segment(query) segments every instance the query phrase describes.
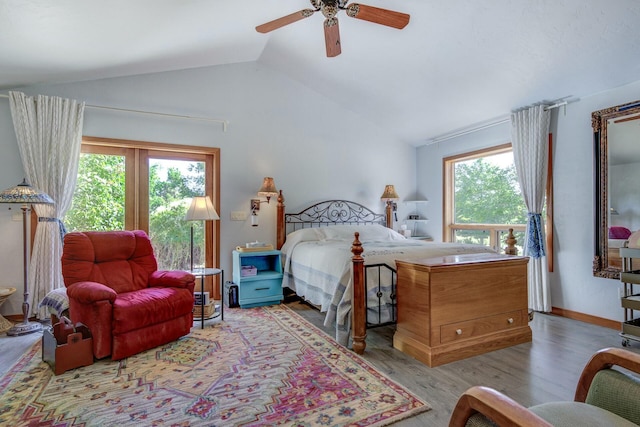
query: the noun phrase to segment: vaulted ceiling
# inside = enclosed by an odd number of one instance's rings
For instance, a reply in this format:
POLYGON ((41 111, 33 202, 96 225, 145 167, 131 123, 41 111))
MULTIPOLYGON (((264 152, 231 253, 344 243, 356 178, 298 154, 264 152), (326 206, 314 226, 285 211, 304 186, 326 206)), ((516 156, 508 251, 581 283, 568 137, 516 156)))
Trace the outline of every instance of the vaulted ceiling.
POLYGON ((255 26, 311 6, 309 0, 55 0, 8 0, 0 2, 0 90, 38 83, 59 83, 252 61, 269 66, 381 126, 402 141, 420 146, 433 138, 477 124, 490 123, 505 117, 513 109, 541 101, 573 100, 640 79, 640 2, 636 0, 362 0, 362 4, 408 13, 412 16, 406 28, 399 30, 348 17, 343 10, 339 14, 342 54, 334 58, 326 58, 322 13, 317 14, 266 34, 257 33, 255 26))

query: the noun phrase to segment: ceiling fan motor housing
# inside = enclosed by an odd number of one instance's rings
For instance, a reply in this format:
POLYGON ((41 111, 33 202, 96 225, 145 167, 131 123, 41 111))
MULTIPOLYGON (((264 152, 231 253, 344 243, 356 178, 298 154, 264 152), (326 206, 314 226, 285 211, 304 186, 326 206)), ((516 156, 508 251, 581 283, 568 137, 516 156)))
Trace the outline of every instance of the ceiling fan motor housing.
POLYGON ((335 4, 328 4, 331 2, 324 2, 322 5, 321 10, 322 14, 328 19, 330 19, 335 18, 335 17, 339 10, 334 1, 333 3, 335 4))

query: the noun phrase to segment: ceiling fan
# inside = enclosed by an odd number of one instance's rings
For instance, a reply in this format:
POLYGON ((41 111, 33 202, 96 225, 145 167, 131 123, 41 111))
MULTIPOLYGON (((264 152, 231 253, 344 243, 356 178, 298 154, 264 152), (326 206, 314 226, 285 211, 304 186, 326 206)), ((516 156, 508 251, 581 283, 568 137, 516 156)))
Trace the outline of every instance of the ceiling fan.
POLYGON ((267 33, 287 25, 309 17, 319 10, 325 17, 324 25, 326 52, 328 57, 333 57, 338 56, 341 52, 341 45, 337 13, 341 10, 345 10, 347 16, 399 29, 403 28, 409 23, 410 15, 403 13, 365 5, 356 3, 347 4, 349 0, 310 0, 313 9, 304 9, 255 27, 259 33, 267 33))

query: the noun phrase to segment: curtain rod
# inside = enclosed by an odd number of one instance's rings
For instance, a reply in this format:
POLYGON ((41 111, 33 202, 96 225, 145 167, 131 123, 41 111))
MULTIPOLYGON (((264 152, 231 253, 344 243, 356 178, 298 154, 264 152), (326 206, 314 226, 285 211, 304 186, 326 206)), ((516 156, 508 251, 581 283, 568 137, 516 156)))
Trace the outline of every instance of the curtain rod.
POLYGON ((430 145, 472 133, 502 124, 510 121, 510 116, 506 116, 487 123, 477 125, 470 128, 461 130, 446 134, 427 140, 426 145, 430 145))
POLYGON ((552 105, 548 106, 545 107, 545 111, 561 107, 562 106, 566 106, 568 103, 568 101, 562 101, 564 102, 559 102, 552 105))
MULTIPOLYGON (((430 145, 472 133, 502 124, 509 122, 511 120, 509 116, 499 118, 494 120, 487 123, 477 125, 470 128, 461 130, 446 134, 427 140, 425 145, 430 145)), ((569 101, 565 100, 560 102, 557 102, 551 105, 545 106, 545 111, 551 110, 557 108, 568 105, 569 101)), ((563 99, 568 97, 564 97, 563 99)))
MULTIPOLYGON (((179 115, 167 113, 155 112, 139 110, 111 107, 87 104, 85 104, 85 107, 89 108, 109 110, 121 112, 126 112, 138 114, 156 115, 157 116, 175 118, 194 120, 211 122, 220 123, 223 125, 223 132, 227 132, 227 129, 229 122, 226 120, 210 118, 185 115, 179 115)), ((8 94, 0 94, 0 98, 9 98, 8 94)))

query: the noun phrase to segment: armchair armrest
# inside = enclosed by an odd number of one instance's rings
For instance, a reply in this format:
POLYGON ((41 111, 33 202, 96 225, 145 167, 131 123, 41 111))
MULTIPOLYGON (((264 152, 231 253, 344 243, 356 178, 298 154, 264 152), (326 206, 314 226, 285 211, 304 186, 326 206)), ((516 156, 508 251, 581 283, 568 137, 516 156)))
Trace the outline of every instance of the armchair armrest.
POLYGON ((640 408, 638 404, 640 397, 640 355, 624 349, 616 348, 608 348, 599 351, 591 358, 583 370, 576 389, 575 400, 599 407, 624 418, 636 424, 640 424, 640 408))
POLYGON ((505 426, 524 427, 529 426, 552 427, 552 425, 512 399, 492 388, 479 386, 475 386, 468 389, 459 399, 454 409, 450 419, 449 427, 464 427, 470 417, 479 412, 499 426, 505 426))
POLYGON ((174 271, 166 271, 160 270, 152 273, 149 277, 148 283, 150 287, 169 287, 186 288, 193 287, 195 283, 195 276, 185 271, 176 270, 174 271))
POLYGON ((84 304, 91 304, 100 301, 108 301, 112 303, 115 301, 117 294, 114 290, 102 284, 95 282, 86 281, 82 282, 76 282, 67 287, 67 295, 70 299, 74 299, 84 304))
POLYGON ((577 385, 574 401, 585 402, 592 382, 596 374, 603 369, 608 369, 614 366, 618 366, 635 373, 640 373, 640 354, 635 353, 627 350, 616 348, 606 348, 599 351, 593 355, 583 370, 577 385))

